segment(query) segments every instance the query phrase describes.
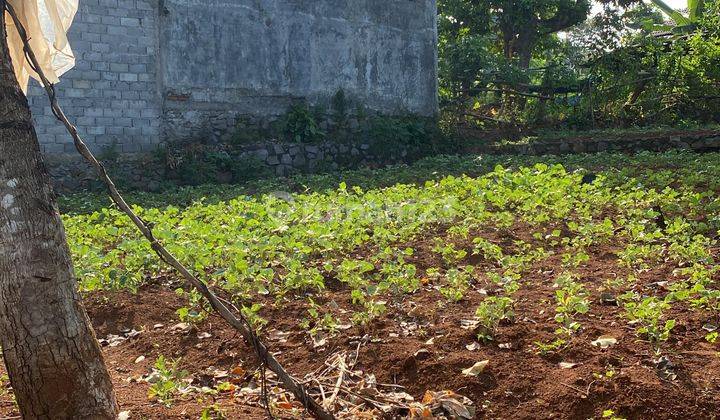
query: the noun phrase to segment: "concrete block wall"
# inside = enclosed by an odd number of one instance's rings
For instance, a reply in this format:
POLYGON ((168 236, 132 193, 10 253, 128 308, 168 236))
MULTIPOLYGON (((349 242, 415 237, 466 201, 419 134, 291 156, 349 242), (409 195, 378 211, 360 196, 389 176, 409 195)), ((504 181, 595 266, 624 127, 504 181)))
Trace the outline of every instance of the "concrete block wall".
MULTIPOLYGON (((66 113, 75 124, 88 144, 98 152, 114 146, 117 152, 129 153, 153 150, 161 140, 161 100, 157 81, 158 59, 158 25, 156 0, 80 0, 78 13, 69 33, 69 38, 76 57, 76 66, 64 76, 56 87, 62 105, 66 113)), ((53 116, 44 93, 39 84, 32 80, 28 95, 42 148, 48 154, 69 153, 74 151, 70 137, 53 116)))
MULTIPOLYGON (((436 0, 80 0, 78 14, 68 36, 77 59, 76 67, 64 76, 57 88, 61 104, 90 146, 98 151, 111 148, 123 154, 155 150, 160 143, 184 140, 206 140, 209 132, 214 140, 234 127, 238 117, 251 116, 255 119, 283 114, 293 102, 328 105, 331 98, 342 88, 350 100, 370 110, 393 114, 409 113, 427 116, 437 113, 437 55, 436 0)), ((42 147, 47 154, 72 153, 71 139, 54 119, 41 89, 34 81, 28 93, 42 147)))

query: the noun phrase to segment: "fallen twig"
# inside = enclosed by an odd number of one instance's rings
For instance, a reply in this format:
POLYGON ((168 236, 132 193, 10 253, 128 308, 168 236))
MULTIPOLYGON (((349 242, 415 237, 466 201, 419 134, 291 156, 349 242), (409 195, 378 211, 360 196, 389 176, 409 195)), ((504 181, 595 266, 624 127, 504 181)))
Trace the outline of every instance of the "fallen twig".
POLYGON ((322 383, 318 380, 317 379, 313 379, 313 381, 317 383, 319 388, 323 406, 325 406, 326 396, 322 383))
MULTIPOLYGON (((356 391, 341 385, 339 388, 344 392, 350 395, 352 395, 380 409, 384 407, 390 406, 393 402, 388 400, 385 402, 378 401, 374 399, 361 394, 356 391)), ((321 385, 323 384, 327 386, 334 386, 334 384, 325 382, 315 379, 312 380, 316 382, 321 385)))
POLYGON ((113 202, 127 215, 143 235, 150 243, 152 248, 161 259, 180 273, 182 277, 207 299, 212 307, 221 317, 242 334, 246 341, 251 344, 261 362, 270 369, 277 374, 284 386, 293 393, 304 406, 317 417, 324 420, 334 419, 333 415, 329 413, 319 404, 310 397, 304 387, 289 374, 269 351, 256 334, 253 327, 239 311, 235 314, 209 289, 207 285, 193 274, 180 262, 155 238, 151 229, 131 208, 119 192, 103 165, 99 162, 88 148, 78 133, 77 129, 68 119, 59 105, 54 87, 45 76, 34 53, 31 48, 26 31, 12 6, 6 2, 5 7, 15 24, 19 35, 24 45, 24 50, 31 67, 38 75, 49 98, 52 111, 58 120, 62 122, 73 139, 74 144, 78 152, 89 162, 105 185, 113 202))
POLYGON ((406 389, 406 387, 401 385, 395 384, 389 384, 381 383, 377 383, 377 386, 381 387, 396 388, 402 389, 406 389))
POLYGON ((576 391, 583 395, 586 399, 588 395, 585 391, 584 391, 581 389, 571 385, 561 382, 560 383, 560 384, 571 389, 576 391))
POLYGON ((581 389, 571 385, 561 382, 560 383, 560 384, 576 391, 580 393, 585 397, 583 398, 588 398, 590 394, 590 390, 591 386, 597 381, 593 381, 588 384, 586 391, 584 391, 581 389))
POLYGON ((324 404, 327 409, 331 409, 332 405, 337 397, 344 378, 346 369, 345 364, 345 358, 344 356, 338 359, 338 365, 339 373, 338 378, 331 396, 324 404))
POLYGON ((355 355, 354 359, 351 365, 352 366, 354 366, 356 364, 359 357, 359 353, 360 349, 362 343, 359 341, 356 348, 355 355))

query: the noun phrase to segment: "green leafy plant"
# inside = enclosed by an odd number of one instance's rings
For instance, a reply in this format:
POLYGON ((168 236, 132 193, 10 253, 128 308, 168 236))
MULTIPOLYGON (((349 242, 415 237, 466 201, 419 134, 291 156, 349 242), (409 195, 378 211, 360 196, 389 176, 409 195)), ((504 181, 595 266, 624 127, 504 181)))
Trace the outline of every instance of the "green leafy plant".
POLYGON ((285 133, 291 141, 302 143, 310 143, 318 141, 325 137, 325 132, 321 129, 317 120, 317 116, 313 113, 311 109, 305 105, 293 105, 284 118, 284 127, 285 133))
POLYGON ((363 302, 363 306, 364 310, 353 313, 352 319, 353 323, 361 325, 366 325, 373 320, 377 318, 385 313, 387 309, 386 302, 384 301, 369 299, 365 299, 363 302))
POLYGON ((473 255, 483 255, 486 259, 493 260, 498 262, 502 260, 504 256, 503 251, 501 247, 491 242, 486 239, 481 237, 473 238, 474 249, 473 247, 473 255))
POLYGON ((567 342, 565 339, 557 338, 552 341, 546 342, 537 341, 533 343, 537 352, 542 355, 546 355, 551 354, 560 350, 566 346, 567 342))
POLYGON ((375 269, 374 265, 366 261, 360 260, 352 260, 344 259, 337 268, 337 272, 338 280, 348 284, 351 288, 357 288, 365 286, 370 282, 366 275, 375 269))
POLYGON ((575 282, 572 275, 568 273, 565 273, 556 279, 556 285, 560 288, 555 292, 556 308, 555 320, 561 324, 562 331, 569 334, 576 331, 581 327, 580 323, 575 320, 576 315, 588 313, 590 306, 590 301, 588 298, 588 293, 583 285, 575 282))
POLYGON ((448 243, 439 238, 436 238, 432 250, 437 254, 441 255, 446 264, 451 265, 455 264, 463 259, 467 256, 467 251, 460 249, 456 249, 454 243, 448 243))
POLYGON ((187 385, 184 381, 188 375, 188 372, 179 368, 180 358, 169 362, 161 355, 156 359, 152 375, 152 382, 148 392, 148 397, 156 400, 167 406, 171 406, 176 395, 187 385))
POLYGON ((514 317, 514 302, 511 298, 505 297, 491 296, 486 298, 479 306, 476 311, 475 315, 478 319, 480 323, 478 338, 483 341, 491 341, 496 330, 502 321, 511 321, 514 317))
POLYGON ((624 306, 626 312, 625 316, 634 324, 637 325, 636 330, 638 334, 646 336, 657 350, 661 342, 667 341, 676 322, 673 318, 663 322, 664 312, 670 308, 670 304, 655 297, 648 297, 638 301, 627 301, 624 306))
POLYGON ((259 314, 262 308, 262 305, 258 303, 255 303, 250 306, 242 305, 241 310, 242 314, 245 318, 256 330, 261 330, 265 325, 269 322, 259 314))
POLYGON ((206 407, 202 410, 200 420, 222 420, 227 418, 224 412, 218 404, 213 404, 212 406, 206 407))
POLYGON ((378 283, 378 287, 380 291, 390 291, 396 295, 404 293, 414 293, 420 286, 420 280, 416 277, 417 271, 415 265, 406 263, 402 256, 398 256, 396 260, 390 260, 383 263, 379 270, 380 281, 378 283))
POLYGON ((616 415, 615 411, 610 409, 603 410, 602 417, 603 419, 616 420, 627 420, 624 418, 616 415))
POLYGON ((307 310, 310 317, 300 321, 300 326, 308 331, 311 336, 314 336, 321 332, 326 332, 333 335, 336 331, 339 324, 336 318, 330 313, 321 313, 322 309, 311 297, 309 300, 309 306, 307 310))
POLYGON ((206 319, 211 310, 209 303, 200 293, 193 289, 186 291, 180 288, 175 290, 178 296, 186 298, 188 301, 188 305, 180 308, 175 311, 181 321, 193 324, 197 324, 206 319))
POLYGON ((474 267, 470 266, 465 266, 460 269, 450 269, 444 274, 447 281, 447 284, 439 289, 440 293, 447 299, 453 302, 461 301, 467 291, 474 272, 474 267))

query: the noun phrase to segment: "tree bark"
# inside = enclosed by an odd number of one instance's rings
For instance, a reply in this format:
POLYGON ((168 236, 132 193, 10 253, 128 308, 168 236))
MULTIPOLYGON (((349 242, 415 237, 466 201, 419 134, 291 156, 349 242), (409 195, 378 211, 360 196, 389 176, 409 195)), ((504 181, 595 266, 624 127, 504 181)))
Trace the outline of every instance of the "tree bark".
POLYGON ((5 0, 0 0, 0 343, 12 386, 23 418, 30 419, 117 419, 118 408, 109 374, 105 366, 103 356, 78 293, 65 234, 42 158, 27 101, 16 80, 9 57, 5 29, 5 0))

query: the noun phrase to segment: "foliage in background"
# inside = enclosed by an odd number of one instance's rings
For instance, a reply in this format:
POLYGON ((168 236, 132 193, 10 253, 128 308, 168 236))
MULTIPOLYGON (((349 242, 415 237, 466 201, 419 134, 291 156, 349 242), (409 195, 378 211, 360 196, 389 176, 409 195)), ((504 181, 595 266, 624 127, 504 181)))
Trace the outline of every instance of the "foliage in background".
POLYGON ((319 120, 320 111, 316 110, 312 110, 306 105, 293 105, 284 117, 283 123, 285 134, 288 140, 297 143, 310 143, 322 140, 326 134, 320 127, 318 120, 319 120))
POLYGON ((441 0, 439 4, 440 21, 439 25, 440 73, 441 96, 445 105, 451 105, 466 110, 481 122, 514 120, 519 117, 516 112, 523 109, 527 98, 543 96, 541 91, 536 89, 543 74, 530 67, 544 67, 548 64, 542 56, 557 45, 557 33, 584 21, 590 10, 590 2, 586 0, 533 0, 529 1, 497 0, 472 1, 468 0, 441 0))
POLYGON ((650 36, 641 35, 630 37, 622 47, 600 57, 591 64, 594 80, 592 94, 585 97, 583 105, 589 107, 593 102, 598 125, 608 126, 620 124, 653 125, 684 125, 688 123, 699 123, 703 124, 720 122, 720 35, 717 16, 720 12, 720 2, 707 3, 708 12, 697 19, 692 29, 685 27, 676 32, 672 30, 650 36))
POLYGON ((553 128, 586 129, 590 128, 670 125, 679 127, 720 122, 720 38, 718 34, 718 1, 691 1, 688 15, 665 9, 665 16, 660 9, 641 2, 606 2, 599 13, 588 16, 587 3, 567 1, 498 2, 494 1, 446 0, 440 2, 440 89, 445 118, 468 128, 499 129, 511 132, 518 129, 553 128), (533 47, 516 48, 527 39, 533 47), (516 25, 505 24, 511 18, 516 19, 516 25))

